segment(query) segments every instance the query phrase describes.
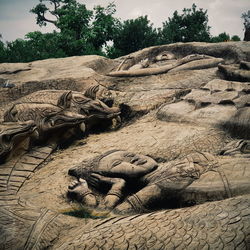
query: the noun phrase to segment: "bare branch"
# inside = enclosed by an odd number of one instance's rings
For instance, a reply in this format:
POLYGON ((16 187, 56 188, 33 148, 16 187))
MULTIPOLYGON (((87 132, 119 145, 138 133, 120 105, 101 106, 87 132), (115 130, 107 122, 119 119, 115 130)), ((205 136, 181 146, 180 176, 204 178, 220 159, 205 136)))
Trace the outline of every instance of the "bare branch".
POLYGON ((45 17, 44 14, 40 16, 41 20, 44 21, 51 23, 55 25, 56 25, 56 20, 50 20, 45 17))

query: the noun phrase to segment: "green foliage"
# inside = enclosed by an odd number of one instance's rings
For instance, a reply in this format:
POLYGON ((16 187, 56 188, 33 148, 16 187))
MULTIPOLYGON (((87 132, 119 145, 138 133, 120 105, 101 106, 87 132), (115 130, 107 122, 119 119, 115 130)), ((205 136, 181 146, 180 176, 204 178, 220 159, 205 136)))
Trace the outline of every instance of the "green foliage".
MULTIPOLYGON (((209 31, 207 11, 202 9, 198 9, 194 3, 191 8, 184 8, 181 14, 175 11, 172 17, 165 21, 162 28, 155 29, 147 16, 141 16, 135 19, 127 20, 123 22, 113 16, 116 11, 116 7, 114 3, 110 3, 107 7, 97 6, 92 10, 88 10, 85 5, 77 2, 77 0, 39 0, 39 2, 30 12, 36 15, 36 21, 39 26, 44 26, 49 23, 53 24, 57 31, 44 34, 37 31, 26 34, 25 39, 16 39, 15 41, 4 43, 0 34, 0 62, 27 62, 35 60, 81 55, 95 54, 114 58, 131 53, 149 46, 179 42, 190 42, 194 41, 209 42, 222 42, 230 40, 231 37, 224 32, 215 37, 211 37, 209 31)), ((245 40, 250 38, 250 11, 242 14, 245 28, 245 40)), ((234 41, 240 41, 239 37, 235 35, 231 39, 234 41)))
POLYGON ((231 37, 231 40, 234 41, 241 41, 240 37, 236 35, 235 35, 231 37))
POLYGON ((56 58, 63 57, 67 56, 64 51, 60 47, 61 37, 59 33, 56 32, 43 34, 37 31, 35 32, 31 32, 26 35, 25 39, 17 39, 11 42, 7 42, 6 46, 3 43, 3 48, 1 51, 1 42, 0 45, 0 62, 29 62, 35 60, 45 59, 50 58, 56 58))
POLYGON ((212 43, 225 42, 230 40, 230 37, 228 33, 227 35, 224 31, 223 33, 221 33, 217 36, 211 38, 211 41, 212 43))
POLYGON ((1 33, 0 35, 0 63, 5 62, 6 62, 7 58, 7 54, 6 47, 4 43, 4 42, 1 41, 2 37, 1 33))
POLYGON ((215 43, 221 42, 234 41, 240 41, 240 37, 236 35, 235 35, 230 38, 230 35, 225 32, 224 32, 222 33, 221 33, 217 36, 211 38, 210 42, 215 43))
POLYGON ((64 41, 62 47, 67 55, 78 55, 89 54, 90 52, 101 53, 102 46, 105 45, 108 40, 112 40, 113 35, 116 31, 118 20, 112 16, 116 11, 114 3, 109 4, 106 8, 100 6, 96 6, 93 11, 87 9, 85 5, 79 3, 75 0, 40 0, 39 4, 30 11, 36 15, 37 24, 41 26, 51 23, 55 25, 60 31, 61 36, 64 41), (53 16, 50 20, 46 17, 49 13, 53 16), (47 6, 43 2, 48 2, 51 4, 47 6))
POLYGON ((120 21, 112 16, 116 13, 116 11, 114 3, 110 3, 107 7, 108 8, 104 8, 100 6, 96 6, 94 9, 94 19, 91 26, 91 34, 89 38, 89 43, 93 44, 94 48, 99 49, 104 45, 106 45, 107 41, 113 40, 113 39, 117 32, 120 25, 120 21))
POLYGON ((202 9, 197 10, 195 4, 193 4, 191 9, 184 8, 182 15, 175 11, 172 18, 168 18, 168 21, 163 22, 163 27, 160 32, 160 43, 165 44, 179 42, 190 42, 194 41, 207 42, 210 40, 210 35, 209 31, 207 11, 205 11, 202 9))
POLYGON ((113 40, 114 44, 114 48, 112 49, 110 48, 108 52, 110 57, 125 55, 130 53, 144 48, 153 45, 157 44, 157 33, 156 29, 154 29, 147 16, 142 16, 135 19, 128 20, 124 21, 117 30, 113 40))

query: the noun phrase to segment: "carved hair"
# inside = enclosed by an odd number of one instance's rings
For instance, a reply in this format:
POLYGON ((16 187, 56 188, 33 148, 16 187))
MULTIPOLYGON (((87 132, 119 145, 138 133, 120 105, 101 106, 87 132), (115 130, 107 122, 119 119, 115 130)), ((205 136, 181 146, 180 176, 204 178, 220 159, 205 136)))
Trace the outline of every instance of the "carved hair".
POLYGON ((72 176, 74 176, 78 178, 86 178, 90 175, 92 171, 98 167, 100 161, 105 157, 115 152, 122 151, 124 150, 121 150, 115 149, 106 152, 91 159, 90 160, 81 162, 80 164, 70 169, 69 168, 68 174, 72 176))
POLYGON ((58 106, 65 109, 70 108, 71 101, 72 97, 72 91, 66 91, 68 92, 64 92, 59 98, 57 102, 57 106, 58 106))
POLYGON ((15 112, 14 108, 15 110, 15 105, 14 105, 4 113, 4 121, 11 122, 15 122, 16 121, 13 115, 14 110, 15 112))
POLYGON ((95 98, 96 100, 96 93, 97 93, 99 89, 99 85, 95 85, 89 88, 85 91, 84 96, 88 97, 89 98, 94 100, 95 98))

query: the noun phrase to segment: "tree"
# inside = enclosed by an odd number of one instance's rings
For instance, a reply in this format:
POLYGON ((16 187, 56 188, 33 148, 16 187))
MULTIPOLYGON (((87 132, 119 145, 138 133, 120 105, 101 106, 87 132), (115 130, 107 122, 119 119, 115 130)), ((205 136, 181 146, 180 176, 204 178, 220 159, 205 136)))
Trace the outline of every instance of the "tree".
POLYGON ((64 52, 60 47, 61 39, 60 34, 56 32, 43 34, 43 33, 37 31, 26 34, 25 39, 17 39, 11 42, 7 42, 6 45, 0 41, 0 62, 27 62, 44 59, 51 58, 55 58, 68 56, 64 52))
POLYGON ((85 5, 79 3, 75 0, 40 0, 40 3, 31 10, 32 13, 36 14, 36 20, 38 25, 42 26, 48 23, 52 23, 56 28, 60 30, 61 38, 64 39, 63 49, 68 56, 75 55, 89 54, 89 52, 101 53, 101 48, 108 40, 112 39, 115 30, 117 19, 112 16, 116 10, 114 4, 110 4, 105 8, 100 6, 96 6, 93 11, 87 9, 85 5), (47 18, 50 13, 51 18, 47 18))
POLYGON ((236 35, 235 35, 231 37, 231 40, 234 41, 241 41, 240 37, 236 35))
POLYGON ((248 11, 242 14, 242 17, 245 30, 244 35, 244 41, 250 41, 250 10, 248 10, 248 11))
POLYGON ((116 13, 116 11, 114 3, 110 3, 106 8, 99 6, 94 7, 94 16, 93 21, 91 27, 91 35, 89 39, 89 42, 96 48, 100 48, 104 45, 106 45, 107 41, 112 41, 117 32, 119 27, 120 27, 120 21, 112 16, 116 13))
POLYGON ((211 41, 212 43, 225 42, 230 40, 230 35, 224 32, 222 33, 221 33, 217 36, 211 38, 211 41))
POLYGON ((198 10, 196 9, 197 5, 193 4, 191 9, 184 8, 182 14, 179 14, 176 10, 173 14, 173 18, 168 18, 168 21, 163 22, 163 27, 160 32, 160 43, 163 44, 167 43, 184 42, 190 42, 194 41, 207 42, 210 40, 210 35, 208 23, 208 19, 207 10, 200 9, 198 10))
POLYGON ((149 21, 147 16, 142 16, 134 19, 127 20, 120 24, 113 41, 113 48, 109 48, 109 52, 113 52, 110 55, 111 57, 125 55, 130 53, 156 44, 157 42, 157 31, 149 21))
POLYGON ((29 61, 45 59, 50 58, 56 58, 65 57, 68 55, 62 50, 61 41, 61 36, 58 32, 46 33, 44 34, 38 31, 34 31, 36 32, 29 32, 25 37, 27 44, 27 45, 32 52, 32 57, 29 61))
POLYGON ((0 36, 0 63, 5 62, 7 58, 6 47, 3 41, 1 41, 2 37, 1 33, 0 36))

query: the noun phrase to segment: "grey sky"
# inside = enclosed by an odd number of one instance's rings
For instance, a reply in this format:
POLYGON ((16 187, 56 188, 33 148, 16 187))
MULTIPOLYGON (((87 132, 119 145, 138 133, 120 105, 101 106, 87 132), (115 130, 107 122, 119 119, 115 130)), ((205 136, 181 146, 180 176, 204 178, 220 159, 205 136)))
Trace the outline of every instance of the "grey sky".
MULTIPOLYGON (((240 15, 250 9, 250 0, 114 0, 117 9, 116 16, 123 20, 135 18, 141 15, 147 15, 155 27, 161 27, 162 23, 170 17, 172 17, 173 12, 177 9, 180 14, 183 8, 190 8, 194 2, 199 8, 208 9, 209 24, 211 27, 211 34, 215 36, 225 31, 231 35, 237 35, 243 38, 243 23, 240 15)), ((35 22, 35 16, 28 11, 40 1, 36 0, 0 0, 0 34, 2 34, 4 40, 11 41, 17 38, 23 38, 26 33, 37 30, 44 32, 49 32, 55 28, 51 25, 41 29, 35 22)), ((78 2, 85 3, 89 9, 96 5, 108 6, 106 5, 113 0, 78 0, 78 2)))

